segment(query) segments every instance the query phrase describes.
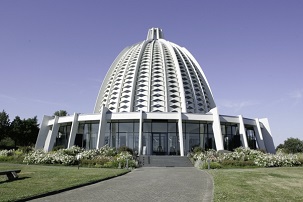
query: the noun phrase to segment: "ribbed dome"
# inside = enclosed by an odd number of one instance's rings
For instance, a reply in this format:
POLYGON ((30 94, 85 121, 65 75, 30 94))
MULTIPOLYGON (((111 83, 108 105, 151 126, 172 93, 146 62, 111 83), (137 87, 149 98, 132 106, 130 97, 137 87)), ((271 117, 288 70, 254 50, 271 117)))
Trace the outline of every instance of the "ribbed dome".
POLYGON ((209 86, 205 76, 200 66, 191 53, 184 48, 177 45, 164 39, 162 30, 158 28, 153 28, 148 31, 147 39, 143 41, 126 48, 120 53, 111 66, 103 82, 98 95, 94 111, 95 113, 99 113, 102 105, 106 106, 111 112, 132 112, 141 110, 147 112, 169 112, 206 113, 216 106, 209 86))

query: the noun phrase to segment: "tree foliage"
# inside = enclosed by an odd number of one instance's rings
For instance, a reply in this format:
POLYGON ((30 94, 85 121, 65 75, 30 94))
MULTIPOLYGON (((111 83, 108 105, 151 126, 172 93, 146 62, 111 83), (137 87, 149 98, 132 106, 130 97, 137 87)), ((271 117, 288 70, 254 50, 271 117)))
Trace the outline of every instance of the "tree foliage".
POLYGON ((67 116, 68 114, 66 110, 59 110, 55 112, 54 111, 54 116, 61 116, 59 117, 63 116, 67 116))
POLYGON ((297 138, 289 138, 283 142, 285 143, 283 144, 281 144, 277 146, 277 149, 281 149, 285 151, 283 152, 290 153, 296 153, 303 152, 303 141, 297 138))
POLYGON ((10 126, 10 122, 9 115, 3 110, 4 111, 0 112, 0 141, 6 137, 7 137, 9 132, 10 126))
POLYGON ((0 142, 4 138, 13 140, 15 144, 15 148, 17 146, 32 146, 35 144, 38 134, 39 130, 39 126, 37 117, 25 119, 22 120, 19 116, 16 116, 14 120, 10 123, 9 116, 4 110, 0 113, 0 142))
POLYGON ((39 127, 38 121, 36 115, 34 118, 30 118, 21 120, 19 116, 16 116, 14 120, 11 125, 11 130, 10 135, 11 139, 13 139, 15 143, 15 146, 19 145, 20 146, 30 146, 34 144, 35 144, 38 135, 39 129, 38 125, 39 127))
POLYGON ((18 139, 21 135, 23 131, 23 122, 20 118, 19 116, 16 116, 14 120, 12 121, 11 126, 10 137, 15 143, 15 148, 17 145, 18 139))

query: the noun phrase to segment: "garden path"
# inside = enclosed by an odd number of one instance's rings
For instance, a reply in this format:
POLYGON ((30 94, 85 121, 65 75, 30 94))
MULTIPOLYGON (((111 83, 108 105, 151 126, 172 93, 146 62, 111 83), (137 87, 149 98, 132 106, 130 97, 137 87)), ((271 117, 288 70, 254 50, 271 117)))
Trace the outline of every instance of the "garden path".
POLYGON ((144 167, 135 170, 125 175, 87 186, 33 200, 31 200, 36 202, 59 201, 100 201, 113 202, 117 201, 150 202, 154 201, 157 202, 163 201, 168 202, 170 201, 175 202, 200 201, 213 201, 213 181, 211 176, 206 172, 193 167, 144 167))

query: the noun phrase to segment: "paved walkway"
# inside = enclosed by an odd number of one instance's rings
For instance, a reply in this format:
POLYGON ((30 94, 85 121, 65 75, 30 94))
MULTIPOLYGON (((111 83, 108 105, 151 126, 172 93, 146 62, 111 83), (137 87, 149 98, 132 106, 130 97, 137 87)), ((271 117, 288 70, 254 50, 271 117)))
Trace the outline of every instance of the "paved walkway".
POLYGON ((69 201, 99 201, 114 202, 118 201, 147 202, 176 202, 199 201, 212 201, 213 197, 213 182, 211 177, 207 172, 191 167, 182 168, 178 167, 158 168, 150 168, 144 167, 135 170, 125 175, 91 185, 53 195, 33 200, 31 201, 69 201))

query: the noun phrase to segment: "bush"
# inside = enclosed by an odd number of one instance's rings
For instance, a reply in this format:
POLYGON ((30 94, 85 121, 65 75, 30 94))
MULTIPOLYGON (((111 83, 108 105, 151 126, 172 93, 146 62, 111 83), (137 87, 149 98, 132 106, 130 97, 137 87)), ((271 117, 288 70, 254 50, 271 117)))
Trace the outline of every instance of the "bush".
POLYGON ((127 162, 128 160, 128 167, 136 167, 136 162, 131 154, 127 151, 122 151, 117 154, 114 148, 112 148, 105 146, 99 149, 87 150, 77 147, 72 147, 68 149, 61 149, 57 151, 47 152, 42 151, 44 150, 39 150, 33 151, 25 155, 23 162, 29 164, 53 164, 72 165, 76 165, 80 161, 82 165, 97 167, 118 168, 120 162, 121 167, 126 167, 127 162))
POLYGON ((118 148, 117 152, 119 153, 123 152, 127 152, 131 154, 132 156, 133 154, 133 150, 130 148, 126 146, 122 146, 118 148))
MULTIPOLYGON (((218 169, 222 168, 222 165, 220 163, 216 162, 210 162, 210 169, 218 169)), ((204 163, 202 168, 204 169, 208 169, 208 163, 204 163)))
POLYGON ((302 167, 303 165, 303 153, 299 153, 301 154, 298 154, 298 160, 301 164, 302 167))
POLYGON ((64 149, 66 148, 62 145, 57 146, 53 147, 52 151, 57 151, 63 149, 64 149))
POLYGON ((224 153, 215 150, 211 150, 204 152, 199 152, 192 155, 195 161, 205 161, 210 160, 211 162, 215 162, 222 163, 222 165, 227 167, 231 166, 240 167, 250 166, 269 167, 295 166, 303 165, 302 164, 303 155, 298 157, 299 156, 291 154, 286 154, 281 152, 277 152, 277 154, 269 154, 259 150, 254 150, 247 148, 239 147, 234 150, 234 152, 224 153))
POLYGON ((225 160, 221 162, 221 165, 224 167, 256 167, 256 165, 253 160, 247 161, 231 160, 225 160))
POLYGON ((7 137, 3 138, 0 142, 0 147, 3 148, 7 149, 7 148, 11 149, 9 148, 15 148, 15 144, 14 139, 13 141, 10 137, 7 137))
POLYGON ((30 146, 20 146, 22 147, 18 147, 18 150, 22 152, 24 154, 26 154, 30 152, 34 151, 34 148, 30 146))
POLYGON ((118 168, 119 166, 119 162, 117 161, 110 161, 106 163, 103 165, 103 168, 118 168))
POLYGON ((13 156, 15 154, 15 150, 13 149, 9 149, 11 150, 1 150, 0 152, 0 156, 13 156))
POLYGON ((11 161, 15 158, 12 156, 0 156, 0 162, 6 162, 11 161))
POLYGON ((91 159, 82 159, 80 162, 81 165, 84 165, 90 167, 100 167, 104 166, 104 164, 108 163, 111 159, 107 157, 104 157, 100 156, 99 158, 91 159))
POLYGON ((200 147, 196 147, 193 149, 193 153, 199 153, 204 152, 206 151, 202 148, 200 147))

